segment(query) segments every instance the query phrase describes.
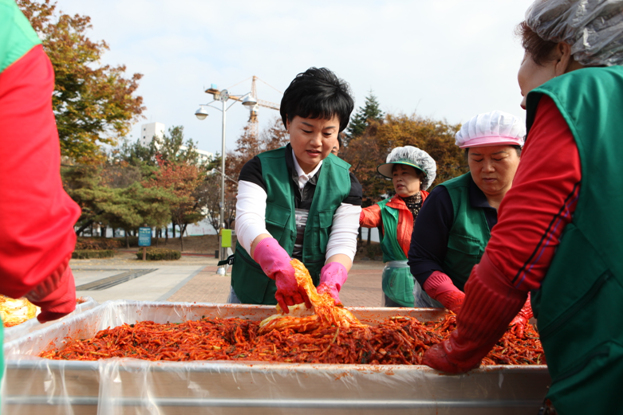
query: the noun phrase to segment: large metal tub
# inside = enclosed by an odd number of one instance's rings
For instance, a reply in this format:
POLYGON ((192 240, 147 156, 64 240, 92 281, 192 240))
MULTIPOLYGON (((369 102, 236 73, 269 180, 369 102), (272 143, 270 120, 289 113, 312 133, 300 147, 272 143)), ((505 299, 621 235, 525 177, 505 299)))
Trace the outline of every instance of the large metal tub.
MULTIPOLYGON (((274 307, 264 306, 115 301, 108 302, 65 321, 39 331, 28 339, 21 339, 5 344, 6 372, 2 390, 2 414, 177 414, 199 413, 220 414, 297 414, 321 412, 325 414, 360 414, 371 413, 396 414, 536 414, 550 381, 546 366, 489 366, 458 376, 447 376, 424 366, 403 366, 276 364, 245 362, 154 362, 131 359, 112 359, 95 362, 49 361, 35 356, 52 344, 61 346, 65 337, 92 337, 98 330, 136 321, 177 322, 208 316, 225 318, 234 316, 260 320, 274 313, 274 307)), ((435 309, 397 309, 352 307, 351 311, 363 321, 373 322, 395 315, 407 315, 426 320, 441 317, 440 311, 435 309)))

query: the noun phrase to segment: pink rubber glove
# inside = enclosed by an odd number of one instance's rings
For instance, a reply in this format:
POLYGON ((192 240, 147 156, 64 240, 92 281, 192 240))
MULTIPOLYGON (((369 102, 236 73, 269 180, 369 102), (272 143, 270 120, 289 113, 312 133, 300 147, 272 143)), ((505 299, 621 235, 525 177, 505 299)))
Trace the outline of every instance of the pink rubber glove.
POLYGON ((74 311, 76 306, 76 295, 74 278, 70 267, 68 266, 60 269, 48 278, 42 282, 34 289, 25 296, 30 302, 40 307, 42 312, 37 316, 38 321, 42 323, 49 321, 58 319, 74 311))
POLYGON ((346 268, 340 262, 332 262, 327 264, 321 269, 320 278, 320 283, 317 289, 319 294, 328 293, 334 300, 334 305, 340 305, 341 301, 339 297, 339 292, 342 286, 348 277, 346 268))
POLYGON ((451 333, 450 338, 432 347, 424 353, 423 364, 445 372, 454 374, 463 373, 479 366, 482 360, 506 331, 509 323, 517 314, 525 302, 527 296, 526 292, 515 289, 504 275, 492 264, 485 252, 480 263, 473 268, 470 276, 465 286, 466 296, 463 306, 457 317, 457 329, 451 333))
POLYGON ((266 275, 270 278, 274 280, 277 287, 277 291, 275 297, 283 312, 287 314, 289 311, 288 306, 299 304, 305 302, 307 308, 312 308, 311 303, 304 289, 298 286, 295 276, 295 271, 290 263, 291 259, 287 252, 281 247, 276 239, 272 238, 265 238, 257 244, 253 255, 255 261, 259 264, 266 275))
POLYGON ((458 315, 466 295, 455 286, 449 276, 442 272, 438 271, 434 271, 425 282, 423 288, 430 297, 438 301, 446 308, 458 315))
POLYGON ((528 298, 525 303, 523 307, 510 323, 511 329, 517 338, 524 338, 524 333, 526 326, 533 315, 530 298, 530 294, 528 294, 528 298))

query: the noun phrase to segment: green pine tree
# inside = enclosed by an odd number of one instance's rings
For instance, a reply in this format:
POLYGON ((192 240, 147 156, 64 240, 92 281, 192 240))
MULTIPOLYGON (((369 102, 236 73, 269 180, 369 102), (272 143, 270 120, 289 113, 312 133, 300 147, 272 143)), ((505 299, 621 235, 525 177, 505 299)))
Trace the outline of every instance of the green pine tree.
POLYGON ((356 113, 352 118, 346 131, 345 146, 351 140, 362 135, 365 130, 373 120, 381 121, 384 117, 385 114, 380 110, 380 105, 372 91, 371 90, 367 98, 366 96, 365 104, 363 107, 359 107, 356 113))

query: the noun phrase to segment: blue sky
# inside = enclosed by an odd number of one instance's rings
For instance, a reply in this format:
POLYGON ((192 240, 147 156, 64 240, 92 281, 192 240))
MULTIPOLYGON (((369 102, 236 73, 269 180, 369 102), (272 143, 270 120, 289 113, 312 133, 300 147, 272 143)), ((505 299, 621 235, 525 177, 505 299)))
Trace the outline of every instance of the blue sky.
MULTIPOLYGON (((193 114, 200 104, 210 102, 212 97, 203 91, 212 84, 231 89, 229 93, 242 94, 250 91, 252 75, 259 76, 258 99, 279 103, 281 96, 276 90, 283 91, 295 75, 312 66, 329 68, 351 85, 357 107, 362 105, 371 89, 385 112, 413 114, 460 124, 478 113, 499 109, 524 118, 516 75, 524 52, 513 32, 531 2, 526 0, 326 1, 305 2, 278 0, 247 1, 179 0, 57 0, 58 8, 66 13, 91 16, 93 28, 87 35, 93 40, 105 40, 111 48, 103 57, 103 63, 127 66, 128 73, 143 73, 138 94, 144 97, 145 118, 132 128, 131 139, 137 139, 141 123, 152 122, 184 126, 186 138, 194 139, 204 151, 221 152, 221 112, 211 109, 207 120, 198 121, 193 114)), ((237 102, 227 113, 227 149, 232 151, 248 117, 248 110, 237 102)), ((259 108, 260 129, 279 115, 277 111, 259 108)))

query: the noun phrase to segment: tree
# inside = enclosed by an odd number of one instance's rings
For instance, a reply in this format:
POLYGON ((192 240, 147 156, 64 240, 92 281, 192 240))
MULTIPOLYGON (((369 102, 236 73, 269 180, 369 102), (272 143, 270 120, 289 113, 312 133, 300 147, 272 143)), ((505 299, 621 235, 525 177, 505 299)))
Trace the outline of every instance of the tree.
POLYGON ((183 234, 188 224, 200 222, 205 216, 205 201, 197 197, 198 191, 205 179, 200 173, 200 167, 192 164, 188 164, 178 161, 166 161, 158 154, 157 159, 159 169, 154 172, 154 176, 143 183, 146 188, 156 188, 167 189, 176 196, 176 201, 171 207, 171 218, 173 223, 178 225, 180 229, 180 238, 181 248, 183 251, 183 234))
POLYGON ((366 98, 365 105, 359 108, 356 113, 352 118, 346 131, 346 134, 344 138, 344 145, 347 146, 351 140, 362 135, 371 122, 377 121, 381 123, 384 117, 384 113, 380 110, 380 106, 375 95, 371 90, 369 94, 366 98))
POLYGON ((408 145, 417 147, 427 152, 437 162, 437 177, 429 190, 437 184, 467 172, 468 168, 464 162, 462 150, 454 144, 454 137, 461 125, 451 125, 446 122, 419 117, 414 114, 410 116, 388 114, 383 122, 375 121, 371 122, 362 135, 352 141, 343 154, 344 159, 353 166, 352 170, 362 185, 364 198, 364 203, 374 203, 394 193, 392 182, 379 174, 376 169, 380 164, 384 163, 388 154, 393 148, 408 145))
POLYGON ((51 61, 55 71, 55 85, 52 101, 60 139, 61 154, 79 162, 89 162, 102 156, 98 150, 101 144, 115 145, 118 138, 125 136, 133 123, 139 119, 145 108, 142 104, 142 97, 134 95, 142 74, 135 73, 129 78, 125 77, 126 66, 122 65, 115 67, 100 64, 101 57, 108 47, 105 41, 93 42, 84 34, 91 28, 90 17, 77 15, 72 16, 62 13, 55 13, 56 5, 48 0, 41 2, 34 0, 16 0, 19 6, 41 39, 45 50, 51 61))

